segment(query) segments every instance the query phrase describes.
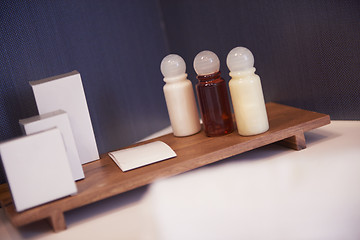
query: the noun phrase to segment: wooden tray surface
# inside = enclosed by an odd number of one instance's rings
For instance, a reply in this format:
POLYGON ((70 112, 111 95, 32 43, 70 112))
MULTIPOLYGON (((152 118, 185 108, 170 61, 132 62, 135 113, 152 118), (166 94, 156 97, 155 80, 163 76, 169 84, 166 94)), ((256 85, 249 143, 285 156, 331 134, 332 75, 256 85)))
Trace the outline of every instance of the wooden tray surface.
POLYGON ((76 195, 63 198, 19 213, 15 210, 7 184, 0 185, 0 203, 7 216, 14 226, 22 226, 43 219, 49 219, 55 232, 66 229, 66 224, 63 213, 67 211, 146 185, 158 179, 176 175, 232 156, 279 141, 286 146, 299 150, 306 147, 303 133, 330 123, 330 116, 323 114, 309 111, 274 103, 266 103, 269 120, 270 128, 266 133, 254 136, 246 137, 239 136, 236 130, 232 133, 221 137, 206 137, 203 131, 197 134, 187 137, 175 137, 170 134, 129 146, 131 147, 158 140, 165 142, 177 153, 177 157, 126 172, 122 172, 106 153, 100 159, 83 165, 85 179, 75 182, 79 191, 76 195))

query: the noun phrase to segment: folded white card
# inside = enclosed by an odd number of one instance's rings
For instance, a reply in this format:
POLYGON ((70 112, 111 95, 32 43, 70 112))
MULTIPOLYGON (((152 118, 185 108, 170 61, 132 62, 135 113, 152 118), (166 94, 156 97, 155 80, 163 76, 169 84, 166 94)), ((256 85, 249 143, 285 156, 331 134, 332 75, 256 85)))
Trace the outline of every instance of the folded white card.
POLYGON ((73 194, 77 192, 77 188, 74 181, 60 130, 55 128, 49 130, 11 140, 0 144, 0 151, 5 171, 15 206, 16 210, 21 211, 73 194))
POLYGON ((135 147, 116 151, 108 153, 113 160, 120 168, 123 172, 130 170, 147 165, 164 160, 174 157, 176 157, 176 153, 166 144, 160 141, 157 141, 135 147))

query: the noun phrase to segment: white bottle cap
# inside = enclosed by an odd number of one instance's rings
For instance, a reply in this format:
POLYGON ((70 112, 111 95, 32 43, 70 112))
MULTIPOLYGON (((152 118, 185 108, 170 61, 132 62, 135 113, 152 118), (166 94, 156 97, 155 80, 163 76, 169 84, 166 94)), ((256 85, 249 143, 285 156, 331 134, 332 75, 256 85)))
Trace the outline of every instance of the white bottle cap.
POLYGON ((254 65, 254 59, 253 55, 250 50, 244 47, 237 47, 235 48, 234 48, 228 53, 227 58, 227 65, 229 69, 231 72, 242 71, 246 70, 253 67, 254 65))
POLYGON ((206 75, 214 73, 219 71, 220 67, 220 63, 219 59, 216 54, 210 51, 206 50, 197 54, 195 58, 194 59, 193 68, 194 66, 195 72, 199 75, 206 75))
POLYGON ((180 75, 185 74, 186 69, 186 65, 185 62, 182 57, 176 54, 170 54, 163 58, 163 59, 160 66, 160 69, 164 77, 167 78, 175 77, 180 75))

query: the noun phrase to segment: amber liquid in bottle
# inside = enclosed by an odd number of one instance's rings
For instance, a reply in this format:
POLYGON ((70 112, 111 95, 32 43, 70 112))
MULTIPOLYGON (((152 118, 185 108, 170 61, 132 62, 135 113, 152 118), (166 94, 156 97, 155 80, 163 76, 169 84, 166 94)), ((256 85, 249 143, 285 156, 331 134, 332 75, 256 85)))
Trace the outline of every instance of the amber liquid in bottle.
POLYGON ((196 77, 199 81, 196 86, 197 94, 201 112, 203 122, 204 130, 207 136, 219 136, 231 133, 234 129, 233 121, 232 116, 226 84, 226 82, 220 76, 220 71, 212 74, 206 75, 200 75, 196 77))

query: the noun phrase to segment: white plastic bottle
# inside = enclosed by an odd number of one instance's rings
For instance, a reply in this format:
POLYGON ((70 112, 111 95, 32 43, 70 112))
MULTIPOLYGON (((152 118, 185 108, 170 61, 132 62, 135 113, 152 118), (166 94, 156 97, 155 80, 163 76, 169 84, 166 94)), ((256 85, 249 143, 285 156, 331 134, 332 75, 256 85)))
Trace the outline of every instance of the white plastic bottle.
POLYGON ((180 137, 192 135, 200 131, 201 126, 192 84, 187 78, 185 61, 178 55, 174 54, 170 54, 162 60, 160 68, 166 83, 163 88, 165 98, 170 120, 174 135, 180 137))
POLYGON ((229 86, 238 132, 241 136, 247 136, 259 134, 265 132, 269 129, 269 124, 264 100, 260 78, 259 76, 255 74, 254 61, 253 54, 247 48, 241 47, 236 47, 230 51, 227 57, 227 65, 230 71, 229 75, 232 78, 229 82, 229 86))

